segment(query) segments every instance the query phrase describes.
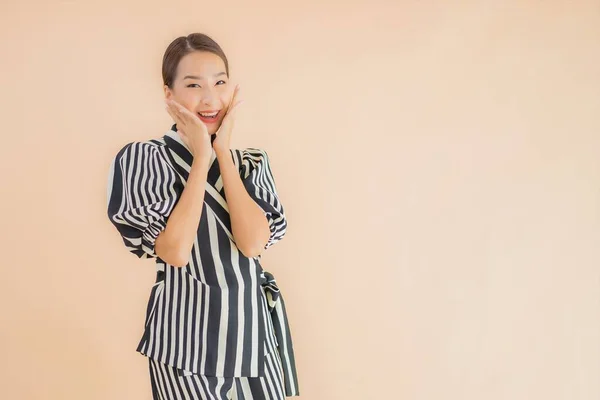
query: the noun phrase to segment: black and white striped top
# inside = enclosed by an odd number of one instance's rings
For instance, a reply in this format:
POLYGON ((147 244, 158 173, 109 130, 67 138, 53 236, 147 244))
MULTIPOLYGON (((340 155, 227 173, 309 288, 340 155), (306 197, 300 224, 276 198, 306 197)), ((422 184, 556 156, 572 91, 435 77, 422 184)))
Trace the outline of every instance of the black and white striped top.
MULTIPOLYGON (((181 268, 169 265, 155 254, 154 244, 184 189, 194 157, 173 126, 162 138, 127 144, 117 153, 110 166, 107 197, 108 217, 120 234, 127 249, 140 258, 155 258, 157 271, 156 282, 151 289, 146 313, 144 333, 136 350, 142 354, 179 369, 180 375, 198 374, 208 376, 235 377, 264 377, 264 355, 278 350, 283 366, 287 397, 299 394, 292 340, 283 299, 273 276, 262 269, 259 257, 248 258, 239 251, 234 240, 222 179, 214 150, 211 158, 198 234, 192 248, 188 265, 181 268)), ((231 155, 249 194, 263 210, 271 232, 266 249, 284 237, 287 223, 283 207, 278 197, 267 153, 256 147, 230 151, 231 155)))

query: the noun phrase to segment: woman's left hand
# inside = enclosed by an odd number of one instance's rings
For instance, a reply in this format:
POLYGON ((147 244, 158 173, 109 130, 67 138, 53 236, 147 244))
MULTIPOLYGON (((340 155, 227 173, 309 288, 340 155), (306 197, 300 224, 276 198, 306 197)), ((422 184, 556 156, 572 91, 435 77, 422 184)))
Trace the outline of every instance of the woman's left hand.
POLYGON ((219 128, 216 133, 216 137, 213 143, 213 147, 216 153, 218 154, 222 152, 228 153, 230 148, 230 143, 231 135, 234 125, 236 112, 239 105, 244 101, 238 99, 239 89, 239 83, 235 88, 227 110, 227 112, 219 128))

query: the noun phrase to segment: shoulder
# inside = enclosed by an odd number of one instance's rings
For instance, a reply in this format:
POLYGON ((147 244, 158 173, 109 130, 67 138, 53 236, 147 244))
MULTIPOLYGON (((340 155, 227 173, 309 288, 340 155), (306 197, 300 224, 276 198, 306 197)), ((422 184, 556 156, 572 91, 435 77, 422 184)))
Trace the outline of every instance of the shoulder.
POLYGON ((131 162, 140 163, 146 163, 152 161, 157 161, 161 163, 168 162, 164 153, 164 144, 157 140, 152 139, 144 141, 133 141, 125 144, 119 149, 113 159, 113 163, 118 162, 122 164, 131 162))
POLYGON ((253 147, 244 148, 232 150, 234 157, 234 161, 239 170, 241 178, 247 179, 250 174, 263 173, 264 169, 269 169, 269 161, 267 152, 264 149, 253 147))
POLYGON ((250 162, 261 163, 265 163, 269 161, 269 158, 266 150, 261 148, 248 147, 241 150, 242 158, 250 162))
POLYGON ((245 147, 247 148, 231 149, 232 157, 233 155, 234 160, 238 166, 249 165, 250 166, 268 162, 268 155, 266 150, 258 148, 252 147, 245 147))
POLYGON ((154 139, 143 141, 133 141, 126 144, 121 147, 116 155, 121 155, 127 153, 137 152, 154 153, 158 152, 162 148, 164 147, 164 143, 158 140, 154 139))

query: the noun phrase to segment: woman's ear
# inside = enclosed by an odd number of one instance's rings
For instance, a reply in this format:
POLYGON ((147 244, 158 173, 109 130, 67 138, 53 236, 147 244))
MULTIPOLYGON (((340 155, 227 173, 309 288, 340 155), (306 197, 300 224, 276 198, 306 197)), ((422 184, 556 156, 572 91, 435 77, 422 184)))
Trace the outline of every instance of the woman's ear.
POLYGON ((172 97, 172 92, 168 85, 164 85, 163 88, 165 96, 165 99, 171 99, 172 97))

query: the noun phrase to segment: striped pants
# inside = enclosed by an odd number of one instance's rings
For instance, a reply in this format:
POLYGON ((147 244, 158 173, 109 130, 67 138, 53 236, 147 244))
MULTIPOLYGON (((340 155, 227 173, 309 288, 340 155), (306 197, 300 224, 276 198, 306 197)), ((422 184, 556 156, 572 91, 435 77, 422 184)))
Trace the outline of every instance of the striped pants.
POLYGON ((266 373, 264 377, 209 377, 200 375, 178 376, 176 369, 148 357, 153 398, 155 400, 285 400, 284 382, 281 361, 277 350, 265 356, 266 368, 266 373))

